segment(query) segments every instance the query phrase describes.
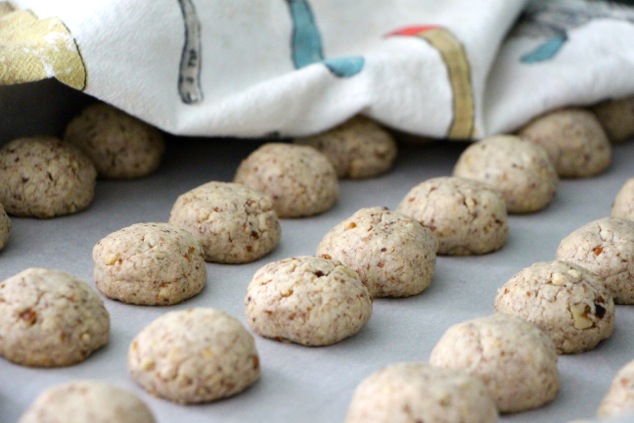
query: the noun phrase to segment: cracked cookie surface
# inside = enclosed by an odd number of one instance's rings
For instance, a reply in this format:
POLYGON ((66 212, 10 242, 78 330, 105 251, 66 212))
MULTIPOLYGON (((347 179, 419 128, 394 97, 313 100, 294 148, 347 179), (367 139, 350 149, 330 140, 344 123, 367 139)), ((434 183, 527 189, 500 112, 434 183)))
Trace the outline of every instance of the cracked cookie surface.
POLYGON ((374 297, 403 297, 419 294, 431 284, 435 268, 438 242, 432 231, 415 220, 382 207, 373 207, 359 210, 350 217, 334 227, 323 237, 316 250, 316 255, 324 258, 337 260, 357 272, 361 280, 368 288, 374 297))
POLYGON ((372 313, 372 297, 369 290, 361 281, 355 271, 343 265, 338 261, 309 256, 302 256, 285 259, 265 265, 256 272, 248 286, 244 302, 247 321, 252 330, 264 337, 311 346, 322 346, 336 343, 359 332, 369 319, 372 313))
POLYGON ((413 187, 405 196, 395 210, 414 219, 432 230, 439 242, 438 255, 461 255, 484 254, 500 249, 505 243, 508 236, 507 209, 504 200, 499 193, 479 182, 457 177, 439 177, 426 180, 413 187))
POLYGON ((442 335, 430 354, 429 363, 435 366, 462 369, 483 380, 501 413, 516 412, 536 408, 546 404, 554 399, 559 389, 559 374, 557 368, 558 355, 550 338, 534 325, 517 316, 498 313, 492 315, 474 319, 453 325, 442 335))
POLYGON ((509 280, 498 290, 494 303, 495 310, 503 313, 517 315, 536 325, 551 338, 558 352, 562 354, 579 353, 591 350, 603 340, 611 336, 614 331, 615 317, 614 302, 611 295, 605 288, 600 278, 583 267, 563 261, 538 262, 523 269, 509 280))
POLYGON ((435 367, 419 362, 404 362, 390 365, 368 376, 357 385, 347 412, 346 423, 398 423, 421 422, 449 423, 454 422, 493 423, 498 421, 497 408, 486 387, 479 379, 459 370, 435 367))
POLYGON ((170 305, 179 303, 199 293, 206 284, 207 272, 202 250, 198 241, 190 232, 167 223, 138 223, 114 232, 100 240, 93 248, 94 280, 97 287, 107 297, 131 304, 152 305, 170 305))
POLYGON ((29 268, 7 279, 0 283, 0 355, 8 360, 18 364, 35 367, 56 367, 67 366, 81 362, 108 342, 110 322, 108 313, 102 301, 88 284, 69 274, 59 270, 39 268, 29 268))
POLYGON ((75 213, 87 208, 93 200, 96 181, 96 171, 91 161, 77 148, 67 144, 55 137, 38 137, 18 138, 4 145, 0 150, 0 201, 9 215, 45 218, 75 213))
POLYGON ((245 390, 260 378, 259 358, 253 337, 237 319, 222 311, 210 308, 195 308, 166 313, 152 322, 135 337, 130 346, 128 354, 128 367, 132 377, 138 384, 151 394, 179 403, 204 403, 235 395, 245 390))
POLYGON ((189 231, 196 236, 202 247, 206 261, 224 263, 244 263, 256 260, 271 252, 279 243, 281 236, 281 227, 270 197, 261 192, 241 184, 224 182, 209 182, 179 196, 173 206, 170 214, 169 223, 189 231))

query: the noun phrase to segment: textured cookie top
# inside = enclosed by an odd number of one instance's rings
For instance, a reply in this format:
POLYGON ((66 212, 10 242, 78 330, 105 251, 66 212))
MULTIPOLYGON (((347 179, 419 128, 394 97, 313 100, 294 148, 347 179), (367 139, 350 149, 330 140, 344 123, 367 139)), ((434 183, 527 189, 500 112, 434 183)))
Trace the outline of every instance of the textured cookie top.
POLYGON ((415 220, 382 207, 374 207, 361 209, 331 229, 323 238, 317 248, 316 254, 324 258, 337 260, 357 272, 362 282, 367 286, 374 297, 400 297, 418 294, 428 287, 431 283, 435 267, 438 242, 432 231, 415 220))
POLYGON ((108 178, 131 179, 148 175, 157 169, 165 149, 165 143, 161 132, 155 128, 129 115, 122 111, 104 103, 97 103, 87 107, 68 124, 64 136, 64 141, 79 147, 93 162, 100 177, 108 178))
POLYGON ((600 404, 597 411, 597 416, 602 419, 618 416, 634 412, 634 361, 631 361, 618 371, 613 380, 608 391, 605 395, 600 404))
POLYGON ((583 267, 570 263, 558 261, 536 263, 524 269, 514 276, 499 289, 494 304, 496 311, 519 316, 534 324, 549 335, 559 353, 579 353, 593 349, 599 342, 609 337, 614 331, 614 303, 611 295, 605 288, 601 279, 583 267))
POLYGON ((541 406, 555 398, 559 388, 559 376, 557 368, 557 354, 552 341, 548 336, 534 325, 519 317, 499 313, 492 315, 467 321, 451 326, 436 344, 431 353, 429 364, 442 367, 464 369, 484 382, 495 401, 500 412, 516 412, 541 406))
POLYGON ((281 228, 271 198, 262 192, 237 183, 217 182, 209 182, 179 196, 172 208, 169 223, 189 231, 196 236, 203 249, 205 260, 212 262, 231 263, 241 263, 253 261, 269 253, 278 245, 281 235, 281 228))
POLYGON ((249 155, 239 166, 233 181, 238 182, 268 194, 272 198, 275 210, 280 218, 302 217, 316 215, 332 208, 339 199, 339 188, 337 175, 332 165, 324 155, 311 147, 284 143, 268 143, 263 145, 249 155))
POLYGON ((611 162, 612 148, 606 134, 598 120, 592 112, 583 109, 569 108, 551 112, 536 118, 519 131, 519 136, 542 146, 547 152, 559 175, 563 177, 587 177, 596 175, 607 169, 611 162))
POLYGON ((157 305, 176 304, 200 292, 205 285, 207 273, 202 250, 198 241, 190 232, 167 223, 138 223, 114 232, 100 240, 93 249, 94 277, 97 288, 108 297, 132 304, 157 305))
POLYGON ((257 333, 265 337, 311 346, 331 345, 357 333, 370 318, 372 311, 372 298, 368 289, 360 280, 356 272, 336 261, 310 256, 304 256, 285 259, 267 264, 258 270, 248 286, 245 298, 245 312, 249 326, 257 333))
POLYGON ((574 263, 586 268, 597 275, 608 289, 617 304, 634 304, 634 222, 626 219, 611 217, 606 217, 588 223, 572 232, 561 241, 557 250, 557 259, 574 263))
POLYGON ((9 239, 12 225, 10 219, 1 203, 0 204, 0 250, 2 250, 7 243, 9 239))
POLYGON ((53 137, 31 137, 16 139, 4 145, 0 150, 0 201, 8 213, 13 215, 46 218, 78 212, 88 207, 93 199, 96 180, 96 172, 92 163, 80 150, 53 137))
POLYGON ((167 313, 155 320, 138 334, 131 344, 128 356, 128 364, 131 375, 143 388, 152 394, 179 403, 199 403, 212 401, 239 393, 254 383, 260 376, 259 360, 253 337, 238 320, 224 312, 209 308, 196 308, 167 313))
POLYGON ((612 206, 611 213, 611 217, 619 217, 634 221, 634 178, 629 178, 620 189, 616 196, 612 206))
POLYGON ((456 177, 437 177, 422 182, 411 189, 405 196, 398 206, 397 211, 417 220, 432 230, 439 240, 438 254, 457 255, 483 254, 499 249, 505 244, 508 234, 507 214, 505 202, 500 194, 480 182, 456 177))
POLYGON ((612 100, 608 100, 595 105, 592 109, 605 131, 611 141, 615 143, 625 141, 634 136, 634 95, 620 99, 612 100))
POLYGON ((156 421, 150 409, 135 395, 127 391, 106 383, 90 380, 81 380, 58 385, 43 392, 20 419, 18 423, 139 423, 152 423, 156 421))
POLYGON ((556 193, 559 181, 558 175, 545 150, 539 145, 512 135, 499 135, 486 138, 470 145, 460 156, 453 170, 454 176, 477 180, 502 194, 509 213, 527 213, 537 211, 543 208, 551 202, 556 193))
POLYGON ((388 423, 431 422, 444 423, 459 422, 482 423, 493 423, 498 421, 497 409, 485 385, 477 378, 463 371, 430 366, 424 363, 414 362, 395 363, 374 373, 363 380, 355 389, 348 411, 346 423, 388 423))
POLYGON ((70 365, 82 361, 94 351, 107 343, 109 336, 109 315, 101 300, 88 284, 65 272, 58 270, 38 268, 30 268, 15 275, 0 283, 0 355, 15 363, 35 367, 53 367, 70 365))
POLYGON ((311 146, 325 155, 333 165, 339 178, 349 178, 356 179, 376 176, 390 169, 397 155, 397 145, 393 137, 377 123, 367 117, 357 116, 348 121, 328 131, 309 137, 296 139, 294 143, 311 146))

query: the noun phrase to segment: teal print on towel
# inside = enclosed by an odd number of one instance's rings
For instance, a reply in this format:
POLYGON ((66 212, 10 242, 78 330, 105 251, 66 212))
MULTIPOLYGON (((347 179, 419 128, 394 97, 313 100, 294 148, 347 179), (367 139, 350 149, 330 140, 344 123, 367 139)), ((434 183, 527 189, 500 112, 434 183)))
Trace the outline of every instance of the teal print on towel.
POLYGON ((286 0, 288 4, 293 24, 292 40, 291 41, 292 57, 294 65, 297 69, 316 63, 321 63, 325 65, 333 75, 344 78, 353 76, 359 73, 363 69, 364 63, 364 58, 360 56, 351 56, 329 59, 324 59, 322 43, 320 34, 310 6, 306 0, 286 0))

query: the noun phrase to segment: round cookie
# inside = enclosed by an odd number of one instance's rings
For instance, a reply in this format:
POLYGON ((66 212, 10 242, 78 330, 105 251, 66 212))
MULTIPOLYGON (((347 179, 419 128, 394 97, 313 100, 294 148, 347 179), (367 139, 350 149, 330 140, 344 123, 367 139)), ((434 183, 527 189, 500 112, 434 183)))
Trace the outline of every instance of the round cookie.
POLYGON ((58 270, 39 268, 29 268, 7 279, 0 283, 0 356, 17 364, 36 367, 56 367, 67 366, 81 362, 92 353, 106 344, 109 337, 109 315, 102 301, 88 284, 65 272, 58 270))
POLYGON ((436 262, 437 239, 430 229, 421 225, 418 221, 383 207, 362 208, 329 231, 323 238, 317 248, 315 255, 339 261, 356 272, 374 297, 403 297, 419 294, 431 284, 436 262))
POLYGON ((272 199, 275 210, 280 218, 292 218, 316 215, 331 209, 339 199, 339 188, 337 175, 332 165, 326 157, 312 147, 281 143, 268 143, 263 145, 249 155, 239 166, 234 178, 234 182, 240 183, 268 194, 272 199))
POLYGON ((109 298, 132 304, 149 305, 169 305, 181 302, 199 293, 205 285, 207 276, 206 266, 202 251, 197 239, 190 232, 167 223, 138 223, 112 233, 100 240, 93 248, 94 278, 97 288, 109 298))
POLYGON ((606 217, 588 223, 577 229, 562 239, 557 250, 556 259, 571 262, 583 267, 596 274, 613 297, 616 304, 634 304, 634 221, 615 217, 606 217))
POLYGON ((31 137, 16 139, 4 145, 0 150, 0 201, 8 214, 19 216, 46 218, 79 212, 89 206, 93 199, 96 180, 96 172, 92 163, 80 150, 53 137, 31 137))
POLYGON ((434 347, 431 353, 429 363, 440 367, 462 369, 479 378, 484 382, 501 413, 511 413, 539 407, 553 400, 559 390, 559 374, 557 368, 558 357, 551 339, 534 325, 519 317, 497 313, 492 315, 463 322, 452 326, 447 330, 434 347))
POLYGON ((456 422, 485 423, 494 423, 498 421, 498 414, 496 406, 485 385, 478 379, 460 370, 435 367, 422 363, 408 362, 393 364, 374 373, 363 380, 355 389, 347 414, 346 423, 400 423, 423 422, 449 423, 456 422))
POLYGON ((0 251, 4 248, 8 242, 10 235, 12 225, 10 220, 3 207, 0 202, 0 251))
POLYGON ((367 117, 357 116, 328 131, 310 137, 300 138, 293 141, 297 144, 311 146, 325 155, 330 161, 334 167, 338 177, 356 179, 373 177, 386 172, 391 168, 397 155, 397 144, 393 137, 377 123, 367 117))
POLYGON ((94 380, 82 380, 62 384, 48 389, 40 394, 24 415, 20 419, 18 423, 151 423, 157 422, 148 406, 132 393, 109 384, 94 380))
POLYGON ((615 376, 608 391, 603 398, 597 410, 597 416, 601 419, 606 419, 630 413, 634 413, 634 361, 631 361, 620 369, 615 376))
POLYGON ((620 189, 616 196, 611 209, 611 216, 623 218, 634 221, 634 178, 629 178, 620 189))
POLYGON ((179 196, 172 208, 169 219, 169 223, 186 230, 195 235, 202 247, 205 260, 210 262, 229 263, 244 263, 257 260, 275 249, 281 239, 281 227, 270 197, 259 191, 240 184, 221 182, 209 182, 179 196))
POLYGON ((93 162, 100 177, 116 179, 130 179, 139 178, 150 174, 158 168, 165 150, 165 143, 162 133, 155 128, 105 103, 96 103, 87 107, 68 124, 63 137, 64 141, 79 147, 93 162))
POLYGON ((453 170, 453 176, 476 180, 501 193, 506 203, 507 211, 511 213, 531 213, 542 209, 551 203, 556 193, 559 181, 557 173, 544 149, 539 145, 512 135, 498 135, 483 139, 467 147, 460 156, 453 170))
POLYGON ((545 149, 559 176, 564 177, 577 178, 594 176, 606 170, 611 163, 612 148, 606 134, 595 115, 588 110, 571 108, 553 111, 538 117, 519 130, 519 137, 537 143, 545 149))
POLYGON ((265 265, 256 272, 248 287, 244 302, 247 321, 252 330, 264 337, 311 346, 323 346, 333 344, 357 333, 366 324, 372 313, 372 297, 368 289, 360 280, 357 273, 336 261, 309 256, 285 259, 265 265))
POLYGON ((562 354, 579 353, 591 350, 603 340, 613 335, 615 322, 615 311, 613 299, 605 289, 600 279, 588 270, 574 264, 560 261, 538 262, 525 268, 514 276, 500 288, 494 301, 495 310, 502 313, 517 315, 536 325, 551 338, 558 352, 562 354))
POLYGON ((437 177, 422 182, 409 191, 398 206, 397 211, 418 221, 431 229, 437 237, 439 244, 437 253, 443 255, 460 255, 483 254, 500 249, 505 243, 508 236, 508 229, 506 205, 501 195, 480 182, 456 177, 437 177))
POLYGON ((208 402, 235 395, 245 390, 260 378, 259 358, 253 337, 238 320, 224 312, 210 308, 195 308, 166 313, 155 320, 138 334, 130 345, 128 356, 128 365, 131 376, 138 384, 151 394, 179 403, 199 403, 208 402))
POLYGON ((634 96, 630 96, 622 99, 610 100, 604 101, 591 108, 603 127, 610 141, 615 143, 624 141, 630 139, 634 136, 634 96))

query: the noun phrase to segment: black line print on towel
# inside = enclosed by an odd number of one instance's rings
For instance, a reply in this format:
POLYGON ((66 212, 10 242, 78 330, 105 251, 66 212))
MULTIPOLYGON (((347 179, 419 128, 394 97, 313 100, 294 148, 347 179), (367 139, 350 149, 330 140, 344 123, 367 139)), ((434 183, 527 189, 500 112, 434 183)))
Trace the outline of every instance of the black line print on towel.
POLYGON ((203 100, 203 94, 200 81, 201 61, 201 26, 192 0, 178 0, 181 10, 184 22, 185 40, 181 55, 178 84, 178 90, 182 101, 186 104, 194 104, 203 100))

